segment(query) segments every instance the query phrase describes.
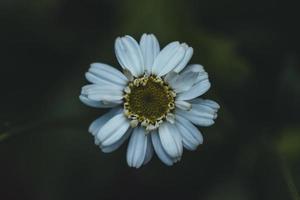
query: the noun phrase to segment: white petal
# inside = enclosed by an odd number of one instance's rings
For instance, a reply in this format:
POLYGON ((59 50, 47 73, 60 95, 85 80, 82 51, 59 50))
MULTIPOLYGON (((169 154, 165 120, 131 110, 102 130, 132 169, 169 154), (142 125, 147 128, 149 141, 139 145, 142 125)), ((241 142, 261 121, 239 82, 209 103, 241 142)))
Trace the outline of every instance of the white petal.
POLYGON ((136 77, 143 74, 144 72, 144 64, 143 57, 141 52, 140 47, 136 41, 131 37, 127 35, 127 36, 122 37, 118 37, 115 42, 115 52, 118 60, 121 66, 125 69, 127 69, 136 77))
POLYGON ((198 146, 198 145, 203 143, 203 139, 202 135, 198 129, 189 121, 182 117, 177 115, 176 117, 177 121, 176 120, 176 125, 183 139, 183 146, 189 150, 195 150, 198 146))
POLYGON ((166 82, 170 85, 173 83, 171 82, 175 82, 179 75, 177 75, 179 74, 173 71, 170 71, 169 74, 168 72, 164 78, 165 82, 166 82))
POLYGON ((200 126, 210 126, 214 124, 214 122, 213 117, 202 116, 196 115, 198 114, 193 111, 195 110, 188 111, 184 111, 178 110, 177 113, 177 115, 179 115, 183 117, 184 117, 189 120, 193 123, 200 126))
POLYGON ((133 167, 138 168, 143 164, 146 154, 147 147, 148 141, 147 143, 148 138, 146 135, 145 129, 141 127, 139 127, 134 129, 129 142, 127 150, 127 162, 130 167, 133 167))
POLYGON ((191 72, 198 73, 198 77, 196 81, 197 82, 202 81, 200 80, 204 80, 208 78, 208 75, 204 69, 204 67, 202 65, 198 64, 190 64, 192 65, 188 65, 181 73, 181 74, 186 73, 187 73, 191 72))
POLYGON ((145 158, 143 164, 144 165, 146 164, 152 159, 153 155, 153 148, 151 140, 151 138, 150 134, 147 134, 147 146, 145 158))
POLYGON ((197 80, 198 76, 198 73, 192 72, 186 72, 188 73, 184 73, 180 74, 169 81, 170 86, 174 89, 176 93, 179 93, 190 90, 191 88, 197 80))
POLYGON ((192 106, 191 103, 190 103, 186 101, 184 101, 176 100, 175 102, 175 106, 180 109, 185 110, 190 110, 192 106))
POLYGON ((191 71, 192 72, 205 72, 204 67, 202 65, 198 64, 191 64, 189 65, 185 68, 184 69, 182 72, 182 73, 191 71))
POLYGON ((157 131, 153 131, 151 134, 152 143, 155 151, 160 160, 164 163, 169 166, 173 165, 174 162, 172 157, 171 157, 167 154, 162 146, 159 136, 157 131))
POLYGON ((143 34, 140 41, 140 45, 141 51, 143 55, 145 67, 148 73, 151 73, 153 64, 155 59, 157 56, 160 50, 159 44, 157 39, 156 38, 153 34, 143 34))
POLYGON ((189 45, 183 44, 186 51, 185 52, 184 58, 182 60, 176 67, 174 70, 174 71, 178 73, 187 65, 191 58, 193 54, 193 48, 188 46, 189 45))
POLYGON ((217 112, 219 108, 219 105, 216 103, 210 100, 206 100, 201 99, 197 100, 193 100, 192 104, 192 108, 190 111, 176 110, 176 114, 181 116, 189 120, 193 123, 197 125, 204 126, 209 126, 213 124, 214 124, 214 118, 215 120, 217 116, 217 112))
POLYGON ((129 81, 133 81, 134 79, 134 78, 130 71, 126 69, 124 69, 123 72, 124 74, 128 80, 129 81))
POLYGON ((126 132, 119 140, 112 144, 108 146, 106 146, 100 145, 101 150, 105 153, 109 153, 116 150, 117 149, 127 140, 132 132, 132 129, 128 129, 126 132))
POLYGON ((192 86, 190 90, 183 92, 177 95, 177 99, 180 100, 189 100, 200 96, 209 90, 209 89, 211 85, 208 79, 207 80, 201 81, 196 84, 193 86, 192 86))
POLYGON ((116 103, 121 103, 123 98, 123 91, 119 88, 117 88, 111 85, 105 85, 101 86, 101 85, 92 84, 90 85, 86 85, 83 87, 82 88, 82 94, 85 95, 88 99, 96 101, 100 101, 116 103))
POLYGON ((122 112, 122 108, 121 107, 117 107, 112 109, 108 112, 104 114, 95 120, 91 123, 88 130, 91 134, 95 136, 103 125, 110 119, 116 115, 122 112))
POLYGON ((205 93, 210 87, 211 86, 209 81, 208 79, 208 75, 204 70, 203 66, 196 64, 195 64, 187 66, 183 71, 182 74, 193 72, 198 74, 198 76, 193 86, 188 90, 178 94, 177 96, 177 100, 189 100, 197 97, 205 93))
POLYGON ((159 126, 159 136, 163 147, 167 154, 173 158, 180 158, 182 154, 183 150, 182 142, 182 138, 175 125, 167 122, 166 122, 159 126))
POLYGON ((152 72, 154 74, 159 75, 157 76, 162 76, 173 70, 179 63, 183 58, 185 53, 185 50, 183 46, 178 42, 173 42, 169 44, 164 48, 162 50, 158 55, 155 60, 153 65, 152 72))
POLYGON ((175 115, 172 113, 168 113, 166 117, 166 120, 172 124, 175 122, 175 115))
POLYGON ((91 82, 97 84, 109 84, 113 85, 117 87, 122 87, 122 88, 126 85, 128 81, 127 79, 121 72, 114 68, 106 64, 100 63, 93 63, 86 74, 86 78, 91 82))
POLYGON ((108 146, 116 142, 125 134, 129 127, 129 123, 127 119, 122 112, 119 114, 118 114, 106 122, 98 132, 97 137, 103 146, 108 146))
POLYGON ((79 98, 83 103, 89 106, 99 108, 109 108, 117 106, 119 103, 104 102, 100 101, 96 101, 88 99, 85 95, 80 95, 79 98))
POLYGON ((206 103, 207 100, 203 100, 202 102, 192 103, 192 106, 195 113, 200 113, 197 115, 200 115, 208 117, 212 117, 214 119, 216 118, 216 114, 219 108, 220 107, 214 107, 211 105, 206 103))
POLYGON ((94 141, 95 145, 99 145, 100 143, 100 142, 97 137, 94 137, 94 141))
POLYGON ((190 100, 189 102, 194 104, 195 105, 201 105, 206 106, 215 110, 216 111, 220 108, 219 104, 212 100, 199 98, 195 98, 197 99, 190 100))

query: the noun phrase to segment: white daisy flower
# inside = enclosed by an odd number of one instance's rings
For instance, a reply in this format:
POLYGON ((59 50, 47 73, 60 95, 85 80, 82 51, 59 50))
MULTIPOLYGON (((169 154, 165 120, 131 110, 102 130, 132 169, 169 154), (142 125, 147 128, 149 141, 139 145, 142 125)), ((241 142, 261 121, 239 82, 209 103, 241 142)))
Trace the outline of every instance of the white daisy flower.
POLYGON ((95 144, 99 146, 103 152, 107 153, 115 150, 119 147, 130 137, 127 152, 127 162, 130 167, 138 168, 150 161, 155 152, 161 161, 167 165, 172 165, 181 159, 183 152, 183 147, 189 150, 194 150, 204 141, 201 133, 196 126, 211 126, 216 118, 219 106, 215 101, 198 98, 210 88, 210 84, 207 74, 202 66, 198 64, 187 65, 193 54, 193 49, 184 43, 172 42, 161 50, 156 37, 152 34, 143 34, 138 44, 131 36, 118 37, 115 42, 115 53, 118 61, 123 69, 124 74, 108 64, 98 63, 93 63, 86 74, 86 78, 91 84, 82 87, 80 99, 86 105, 99 108, 113 108, 90 124, 89 130, 95 138, 95 144))

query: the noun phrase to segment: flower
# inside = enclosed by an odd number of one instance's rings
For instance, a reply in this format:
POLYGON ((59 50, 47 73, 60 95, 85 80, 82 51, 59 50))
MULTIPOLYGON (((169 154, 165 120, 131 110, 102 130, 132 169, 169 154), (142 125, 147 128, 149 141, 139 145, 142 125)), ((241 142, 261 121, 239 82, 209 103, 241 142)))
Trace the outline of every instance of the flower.
POLYGON ((127 152, 127 162, 130 167, 138 168, 150 161, 155 152, 162 162, 170 166, 181 159, 183 152, 183 147, 189 150, 195 150, 203 141, 202 135, 196 126, 209 126, 214 124, 219 106, 215 101, 197 98, 203 94, 211 87, 207 74, 202 66, 198 64, 187 65, 193 54, 193 49, 186 44, 176 41, 170 43, 161 50, 157 38, 152 34, 143 34, 138 44, 131 36, 118 37, 115 42, 115 53, 118 61, 123 69, 124 74, 108 64, 98 63, 93 63, 85 75, 90 84, 82 87, 80 99, 86 105, 98 108, 113 108, 108 112, 91 123, 88 131, 94 136, 96 144, 106 153, 114 151, 119 147, 130 137, 127 152))

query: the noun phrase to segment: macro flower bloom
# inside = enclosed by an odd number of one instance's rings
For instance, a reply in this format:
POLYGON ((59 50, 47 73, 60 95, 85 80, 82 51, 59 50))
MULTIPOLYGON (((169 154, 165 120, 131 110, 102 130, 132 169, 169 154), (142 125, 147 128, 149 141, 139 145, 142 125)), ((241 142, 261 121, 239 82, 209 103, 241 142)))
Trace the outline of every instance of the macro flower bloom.
POLYGON ((172 165, 181 159, 183 152, 183 147, 189 150, 195 150, 203 141, 202 135, 196 126, 209 126, 214 124, 219 106, 215 101, 198 98, 210 88, 208 75, 200 64, 188 64, 193 54, 193 49, 186 44, 176 41, 170 43, 161 50, 157 38, 152 34, 143 34, 139 43, 130 36, 118 37, 115 42, 115 53, 118 61, 123 69, 123 73, 109 65, 101 63, 92 63, 86 75, 87 80, 92 84, 83 86, 79 99, 86 105, 99 108, 113 108, 93 122, 89 128, 89 132, 94 136, 96 144, 106 153, 116 150, 130 137, 127 149, 127 162, 130 167, 138 168, 150 161, 155 151, 159 159, 168 166, 172 165))

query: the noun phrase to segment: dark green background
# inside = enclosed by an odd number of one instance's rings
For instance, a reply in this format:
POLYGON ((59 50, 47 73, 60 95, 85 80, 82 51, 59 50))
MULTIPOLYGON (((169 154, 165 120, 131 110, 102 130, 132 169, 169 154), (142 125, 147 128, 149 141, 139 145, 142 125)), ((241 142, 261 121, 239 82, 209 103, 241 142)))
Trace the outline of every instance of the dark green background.
POLYGON ((188 0, 154 0, 150 1, 134 0, 115 1, 105 0, 82 1, 78 0, 0 0, 0 7, 0 70, 1 97, 0 106, 0 200, 21 199, 31 200, 120 199, 182 199, 223 200, 299 200, 300 176, 300 126, 299 122, 300 100, 300 54, 299 7, 291 1, 231 0, 212 0, 208 1, 188 0), (92 137, 87 131, 90 122, 105 111, 84 106, 78 99, 81 87, 85 84, 84 73, 92 62, 103 62, 111 64, 119 68, 114 53, 114 39, 125 34, 133 35, 137 40, 145 32, 157 35, 162 47, 171 41, 177 40, 186 42, 194 48, 194 55, 191 62, 204 65, 210 76, 212 87, 205 97, 216 100, 221 106, 216 124, 208 128, 200 128, 204 136, 204 144, 195 152, 185 151, 181 162, 172 167, 164 166, 155 156, 150 163, 138 170, 127 167, 126 160, 126 145, 112 154, 104 154, 95 145, 92 137))

